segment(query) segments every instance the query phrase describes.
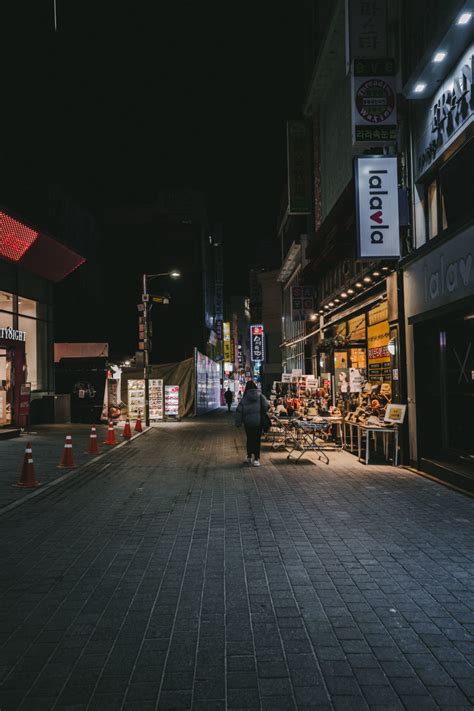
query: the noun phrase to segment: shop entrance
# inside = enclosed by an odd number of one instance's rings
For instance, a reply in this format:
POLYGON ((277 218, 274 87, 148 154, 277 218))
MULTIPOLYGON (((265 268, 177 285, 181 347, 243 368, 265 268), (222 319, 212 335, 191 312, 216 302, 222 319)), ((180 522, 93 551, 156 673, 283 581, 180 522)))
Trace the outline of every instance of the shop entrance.
POLYGON ((11 376, 12 372, 12 352, 10 349, 0 348, 0 426, 6 426, 11 425, 12 421, 13 407, 13 395, 12 380, 11 376))
POLYGON ((415 325, 415 352, 417 421, 419 458, 437 458, 450 461, 474 469, 474 313, 463 312, 415 325))
POLYGON ((6 339, 0 339, 0 427, 23 427, 26 423, 26 417, 20 413, 21 394, 22 388, 25 382, 26 371, 25 350, 25 343, 6 339))

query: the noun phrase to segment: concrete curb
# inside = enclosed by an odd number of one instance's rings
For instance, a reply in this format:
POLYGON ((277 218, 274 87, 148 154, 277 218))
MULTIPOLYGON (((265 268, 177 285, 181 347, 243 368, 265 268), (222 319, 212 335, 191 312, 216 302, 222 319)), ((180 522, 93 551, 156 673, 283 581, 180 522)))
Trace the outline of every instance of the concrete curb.
POLYGON ((153 428, 149 427, 138 433, 137 433, 127 440, 121 442, 108 451, 106 451, 73 470, 66 472, 54 480, 36 489, 30 493, 25 495, 20 499, 0 508, 0 516, 7 513, 35 497, 40 496, 47 492, 52 488, 60 484, 73 477, 92 466, 92 465, 113 454, 114 452, 145 434, 153 428))

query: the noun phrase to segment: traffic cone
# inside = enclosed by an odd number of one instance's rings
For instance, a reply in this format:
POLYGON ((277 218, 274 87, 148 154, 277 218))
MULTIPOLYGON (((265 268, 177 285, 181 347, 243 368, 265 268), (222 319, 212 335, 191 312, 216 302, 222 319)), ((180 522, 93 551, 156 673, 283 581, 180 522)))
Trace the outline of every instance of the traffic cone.
POLYGON ((62 457, 60 463, 56 468, 66 469, 70 469, 75 468, 74 459, 73 461, 72 436, 67 434, 66 437, 62 457))
POLYGON ((86 449, 86 453, 91 454, 100 454, 97 441, 97 435, 96 428, 92 425, 87 451, 86 449))
POLYGON ((107 436, 107 440, 103 443, 106 445, 114 445, 118 444, 117 440, 115 438, 115 433, 114 426, 112 421, 109 421, 107 436))
POLYGON ((126 421, 122 435, 123 438, 130 439, 132 435, 131 431, 129 418, 127 418, 126 421))
POLYGON ((36 488, 42 484, 36 480, 31 444, 27 443, 25 450, 24 460, 20 479, 14 486, 22 488, 36 488))
POLYGON ((134 430, 134 431, 138 433, 143 431, 140 416, 138 416, 135 423, 134 430))

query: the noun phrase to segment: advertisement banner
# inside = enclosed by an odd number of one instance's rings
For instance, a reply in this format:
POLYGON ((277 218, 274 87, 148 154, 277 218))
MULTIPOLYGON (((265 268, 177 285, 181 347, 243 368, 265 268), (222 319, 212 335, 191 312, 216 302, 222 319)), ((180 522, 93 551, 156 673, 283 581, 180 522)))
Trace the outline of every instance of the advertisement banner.
POLYGON ((388 347, 390 336, 389 322, 385 320, 373 325, 369 325, 367 330, 368 334, 367 340, 368 346, 368 379, 370 382, 391 380, 391 374, 390 355, 388 347))
POLYGON ((396 89, 395 76, 395 61, 391 59, 370 60, 355 59, 352 74, 352 130, 353 144, 366 142, 375 143, 380 142, 385 143, 396 141, 397 133, 396 89))
POLYGON ((163 379, 149 379, 149 409, 150 421, 158 421, 162 420, 164 415, 163 384, 163 379))
POLYGON ((165 385, 165 415, 169 416, 173 416, 177 417, 179 414, 179 385, 165 385))
POLYGON ((311 214, 311 146, 308 126, 304 120, 294 120, 287 123, 287 153, 288 175, 288 214, 311 214))
POLYGON ((314 312, 314 291, 312 286, 295 286, 291 288, 291 305, 292 321, 306 321, 310 319, 314 312))
POLYGON ((262 324, 254 324, 250 326, 251 355, 251 359, 253 362, 258 361, 263 361, 265 357, 264 344, 264 329, 262 324))
POLYGON ((398 179, 397 156, 369 156, 367 157, 356 157, 354 161, 356 202, 356 215, 359 259, 398 259, 400 255, 399 220, 398 211, 398 179))

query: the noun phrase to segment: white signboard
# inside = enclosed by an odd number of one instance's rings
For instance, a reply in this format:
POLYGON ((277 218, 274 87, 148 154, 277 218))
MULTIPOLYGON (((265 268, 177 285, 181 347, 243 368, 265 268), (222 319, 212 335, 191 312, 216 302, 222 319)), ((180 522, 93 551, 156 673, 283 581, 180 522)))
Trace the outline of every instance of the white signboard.
POLYGON ((350 40, 350 58, 359 57, 370 58, 387 56, 387 34, 386 30, 387 16, 386 0, 372 0, 368 2, 364 0, 346 0, 346 11, 350 40))
POLYGON ((396 156, 370 156, 354 158, 358 245, 358 259, 365 259, 398 259, 400 255, 399 220, 398 209, 398 183, 397 160, 396 156))
POLYGON ((282 373, 281 378, 281 382, 284 383, 291 383, 292 377, 291 373, 282 373))
POLYGON ((175 385, 168 386, 168 384, 165 388, 165 414, 168 416, 179 416, 179 386, 175 385))
POLYGON ((163 379, 149 379, 149 407, 150 421, 159 421, 163 419, 163 407, 164 403, 163 396, 163 379))
POLYGON ((396 424, 401 424, 403 423, 406 411, 406 404, 401 404, 391 403, 387 405, 387 406, 384 418, 384 421, 389 423, 396 424))
POLYGON ((301 377, 302 375, 302 369, 292 369, 291 373, 293 377, 301 377))

